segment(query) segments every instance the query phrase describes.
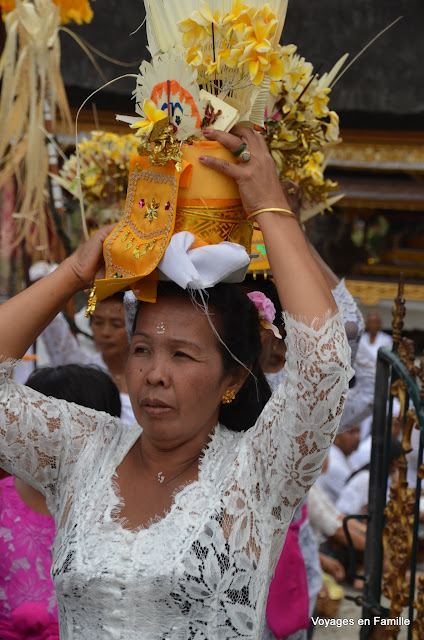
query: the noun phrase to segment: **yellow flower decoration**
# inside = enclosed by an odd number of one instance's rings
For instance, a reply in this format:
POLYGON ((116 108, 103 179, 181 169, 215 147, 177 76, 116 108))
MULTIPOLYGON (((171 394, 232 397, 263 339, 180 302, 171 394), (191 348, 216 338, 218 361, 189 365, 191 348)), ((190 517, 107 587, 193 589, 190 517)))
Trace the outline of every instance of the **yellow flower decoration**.
POLYGON ((252 11, 251 7, 245 4, 240 0, 236 0, 233 4, 232 11, 231 13, 225 15, 223 19, 223 23, 225 26, 234 25, 240 22, 244 22, 248 23, 250 19, 248 13, 252 11))
POLYGON ((146 119, 138 121, 130 125, 130 128, 137 129, 136 136, 148 138, 152 132, 155 124, 168 117, 164 111, 157 109, 155 104, 149 99, 145 99, 143 105, 143 110, 146 116, 146 119))
POLYGON ((314 115, 318 118, 322 118, 328 115, 329 111, 328 106, 330 89, 326 88, 316 93, 313 100, 313 111, 314 115))
POLYGON ((265 137, 280 178, 284 180, 292 180, 301 186, 305 199, 303 208, 324 209, 328 207, 329 193, 337 189, 339 185, 324 177, 325 157, 325 149, 329 142, 337 142, 339 138, 339 119, 337 114, 329 109, 330 88, 320 86, 318 78, 314 73, 313 66, 297 53, 294 44, 279 48, 281 64, 285 67, 282 79, 272 82, 271 89, 276 98, 273 111, 268 112, 266 123, 267 127, 265 137))
POLYGON ((267 4, 252 15, 249 11, 244 10, 241 16, 242 20, 230 26, 227 33, 230 54, 226 62, 229 67, 242 67, 247 71, 253 84, 260 85, 263 81, 266 74, 274 81, 282 78, 284 70, 278 50, 274 51, 271 42, 278 24, 278 20, 267 4))
POLYGON ((305 170, 316 184, 321 185, 323 184, 323 173, 321 165, 324 158, 322 153, 318 152, 313 152, 309 157, 306 163, 304 168, 305 170))
MULTIPOLYGON (((97 206, 110 206, 124 199, 127 188, 129 169, 129 159, 131 154, 136 152, 140 140, 133 134, 121 136, 113 133, 97 131, 92 133, 91 139, 83 139, 78 145, 80 161, 80 175, 82 193, 85 201, 90 207, 97 206)), ((64 164, 60 174, 60 184, 77 198, 77 182, 78 176, 76 155, 74 153, 64 164)))
POLYGON ((210 9, 206 3, 204 3, 201 9, 193 12, 189 18, 179 21, 178 26, 183 33, 183 47, 190 48, 197 44, 202 43, 211 36, 212 30, 212 24, 218 28, 220 24, 220 17, 218 12, 212 13, 210 9))
POLYGON ((338 114, 334 111, 329 111, 328 115, 329 119, 329 122, 325 123, 326 129, 325 137, 329 141, 333 142, 338 140, 339 136, 339 118, 338 114))
POLYGON ((186 55, 186 62, 209 75, 213 75, 216 71, 220 71, 223 64, 233 69, 238 68, 250 76, 251 82, 255 85, 261 84, 267 75, 274 81, 282 78, 284 71, 279 48, 274 49, 272 43, 279 21, 268 4, 258 10, 247 5, 239 0, 235 0, 231 12, 221 16, 218 12, 213 13, 205 2, 201 9, 193 12, 189 18, 180 21, 178 25, 183 34, 183 45, 188 51, 186 55), (212 35, 215 43, 214 56, 206 55, 202 48, 205 44, 211 43, 212 35))
POLYGON ((198 47, 191 47, 188 51, 186 57, 186 61, 189 65, 194 67, 198 67, 204 64, 204 59, 202 50, 198 47))

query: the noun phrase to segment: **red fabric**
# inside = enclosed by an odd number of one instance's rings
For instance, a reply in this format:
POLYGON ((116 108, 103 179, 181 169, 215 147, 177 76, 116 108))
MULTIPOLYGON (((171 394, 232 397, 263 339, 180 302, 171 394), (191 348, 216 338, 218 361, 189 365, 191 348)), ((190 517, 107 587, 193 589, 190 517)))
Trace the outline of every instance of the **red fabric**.
POLYGON ((20 604, 13 612, 10 620, 0 618, 0 636, 1 640, 59 640, 59 632, 58 623, 52 620, 44 604, 40 603, 28 603, 20 604))
POLYGON ((305 565, 298 541, 299 530, 307 515, 307 505, 303 506, 301 519, 290 524, 282 553, 276 567, 275 574, 270 586, 266 610, 269 627, 277 638, 284 638, 301 629, 309 629, 309 600, 305 565))

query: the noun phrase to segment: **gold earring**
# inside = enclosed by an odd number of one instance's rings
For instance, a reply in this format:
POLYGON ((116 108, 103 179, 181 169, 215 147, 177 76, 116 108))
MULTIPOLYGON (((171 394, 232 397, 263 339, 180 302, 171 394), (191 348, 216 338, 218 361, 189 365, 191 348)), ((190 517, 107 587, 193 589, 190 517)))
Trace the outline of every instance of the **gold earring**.
POLYGON ((229 404, 235 399, 236 395, 234 391, 232 391, 228 390, 224 396, 222 398, 222 404, 229 404))

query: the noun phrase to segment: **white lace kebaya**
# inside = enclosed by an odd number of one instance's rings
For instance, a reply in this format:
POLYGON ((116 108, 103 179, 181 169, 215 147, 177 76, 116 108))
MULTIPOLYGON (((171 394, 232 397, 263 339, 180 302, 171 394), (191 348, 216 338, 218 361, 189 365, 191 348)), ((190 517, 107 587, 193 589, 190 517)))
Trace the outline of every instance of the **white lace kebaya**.
POLYGON ((57 534, 54 547, 52 574, 57 592, 61 640, 199 640, 260 639, 262 631, 268 588, 295 507, 317 478, 337 428, 351 373, 350 352, 340 314, 324 319, 312 329, 285 314, 288 350, 284 380, 272 396, 253 428, 239 434, 218 424, 199 464, 198 480, 179 489, 169 512, 145 528, 130 531, 120 517, 122 502, 116 488, 116 468, 143 432, 137 424, 124 428, 119 419, 60 400, 45 397, 10 380, 11 363, 1 364, 0 421, 0 465, 44 493, 56 522, 57 534))

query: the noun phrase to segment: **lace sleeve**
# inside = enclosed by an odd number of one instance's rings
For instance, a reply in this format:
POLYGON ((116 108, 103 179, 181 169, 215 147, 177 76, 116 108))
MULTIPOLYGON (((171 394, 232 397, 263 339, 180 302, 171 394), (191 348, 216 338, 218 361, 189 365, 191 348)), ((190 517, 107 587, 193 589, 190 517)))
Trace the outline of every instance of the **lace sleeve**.
POLYGON ((41 335, 47 350, 51 366, 57 366, 69 364, 87 364, 87 358, 85 358, 83 353, 80 349, 78 343, 71 330, 62 313, 59 313, 53 320, 44 330, 41 335))
POLYGON ((356 356, 360 339, 365 329, 364 320, 362 315, 354 299, 346 287, 344 278, 342 279, 336 287, 332 291, 334 299, 338 307, 342 310, 343 322, 345 326, 346 333, 352 353, 351 358, 351 363, 354 363, 356 356))
POLYGON ((340 313, 310 327, 285 314, 287 356, 283 381, 271 397, 255 426, 244 434, 240 442, 236 458, 236 484, 232 487, 236 493, 250 496, 254 503, 253 510, 261 514, 262 520, 270 525, 269 535, 271 539, 278 533, 284 533, 296 506, 318 477, 338 426, 342 412, 349 381, 353 371, 350 365, 350 351, 340 313))
POLYGON ((47 397, 10 379, 10 374, 17 361, 7 361, 0 364, 0 467, 19 477, 46 495, 49 508, 54 511, 59 501, 60 486, 64 486, 72 473, 73 466, 89 443, 93 447, 95 436, 106 444, 117 432, 118 420, 103 412, 99 412, 57 399, 47 397))

